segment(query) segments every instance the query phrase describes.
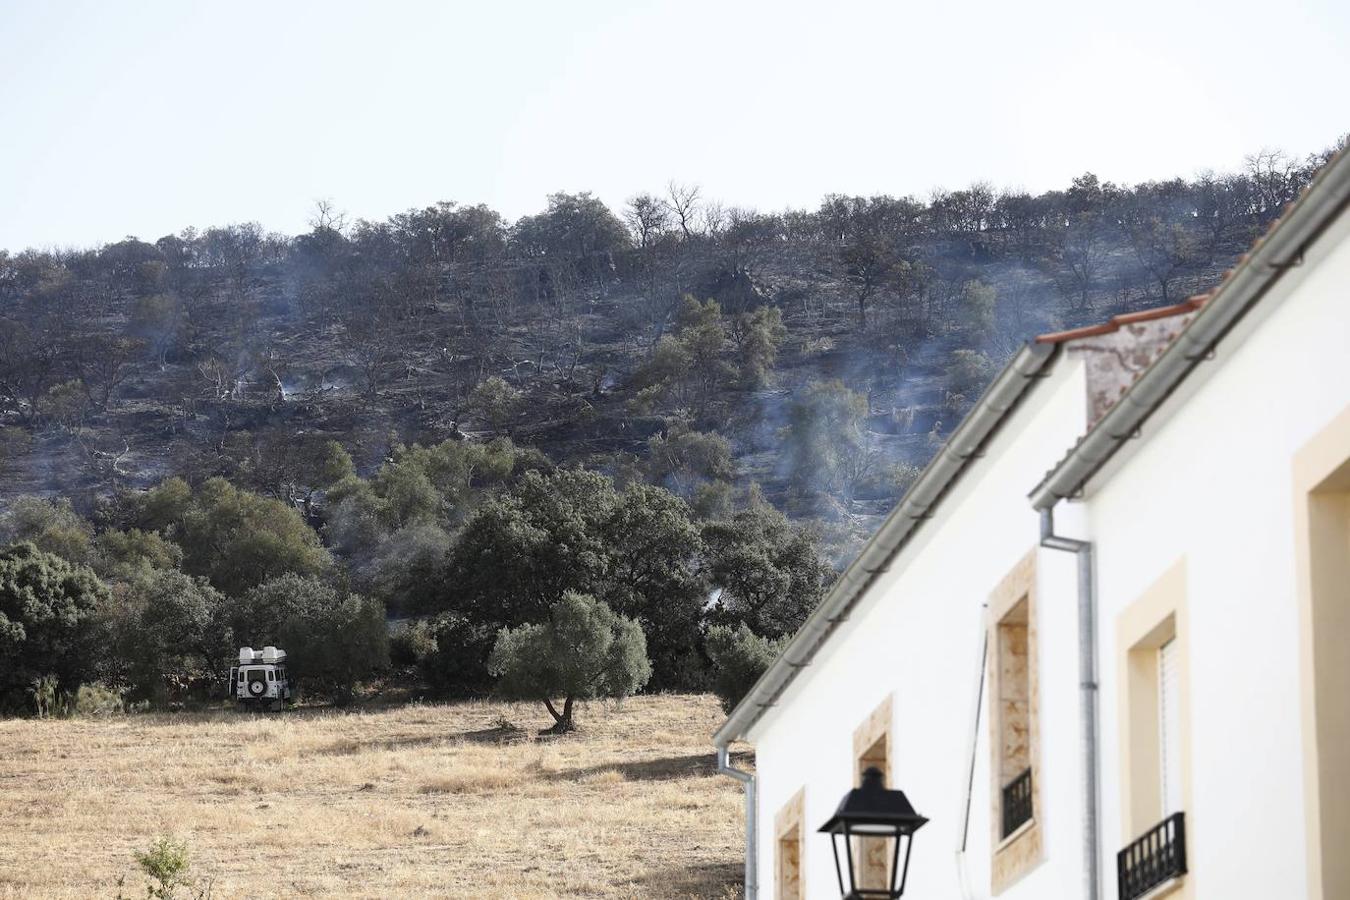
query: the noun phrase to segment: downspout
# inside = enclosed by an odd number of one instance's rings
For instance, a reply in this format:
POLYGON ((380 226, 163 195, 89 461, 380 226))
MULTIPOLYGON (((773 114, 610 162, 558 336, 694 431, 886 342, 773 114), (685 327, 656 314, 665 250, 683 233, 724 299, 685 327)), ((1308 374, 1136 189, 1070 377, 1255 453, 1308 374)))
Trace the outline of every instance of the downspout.
POLYGON ((1098 800, 1099 796, 1098 697, 1096 651, 1096 615, 1097 599, 1095 594, 1093 547, 1092 542, 1063 537, 1054 533, 1053 506, 1041 510, 1040 527, 1041 547, 1076 553, 1078 565, 1078 626, 1081 751, 1082 755, 1083 827, 1084 899, 1097 900, 1100 895, 1099 851, 1100 835, 1098 800))
POLYGON ((745 840, 744 881, 745 889, 744 900, 758 900, 757 863, 757 811, 756 780, 753 774, 734 767, 730 764, 729 750, 726 744, 718 743, 716 747, 717 753, 717 772, 735 779, 744 785, 745 803, 745 840))

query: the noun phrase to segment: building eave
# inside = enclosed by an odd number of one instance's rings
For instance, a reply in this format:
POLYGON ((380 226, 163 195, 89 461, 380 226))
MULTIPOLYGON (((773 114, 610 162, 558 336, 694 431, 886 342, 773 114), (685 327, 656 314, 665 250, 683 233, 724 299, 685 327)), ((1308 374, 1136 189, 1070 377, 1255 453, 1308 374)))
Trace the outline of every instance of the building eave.
MULTIPOLYGON (((1210 293, 1188 301, 1196 309, 1193 318, 1059 463, 1055 465, 1029 494, 1033 508, 1045 511, 1063 499, 1083 494, 1093 476, 1131 439, 1141 434, 1144 423, 1201 363, 1212 357, 1217 346, 1249 311, 1257 305, 1287 272, 1301 263, 1308 248, 1350 205, 1350 149, 1342 149, 1320 172, 1210 293)), ((1043 340, 1077 336, 1071 333, 1044 337, 1043 340)))
POLYGON ((943 498, 964 473, 1044 371, 1059 347, 1056 343, 1032 341, 1024 346, 998 375, 925 469, 768 669, 733 710, 713 738, 719 748, 743 737, 776 701, 849 614, 861 596, 935 512, 943 498))
POLYGON ((1290 268, 1298 264, 1308 248, 1350 204, 1350 149, 1341 150, 1212 291, 1171 307, 1122 316, 1097 326, 1042 336, 1023 347, 1001 373, 784 649, 714 734, 714 743, 721 748, 744 737, 815 656, 868 589, 935 512, 939 504, 1043 372, 1059 348, 1072 340, 1099 335, 1152 318, 1194 313, 1190 323, 1029 494, 1033 508, 1044 511, 1066 497, 1076 495, 1125 442, 1139 433, 1144 422, 1200 363, 1211 356, 1218 343, 1290 268))

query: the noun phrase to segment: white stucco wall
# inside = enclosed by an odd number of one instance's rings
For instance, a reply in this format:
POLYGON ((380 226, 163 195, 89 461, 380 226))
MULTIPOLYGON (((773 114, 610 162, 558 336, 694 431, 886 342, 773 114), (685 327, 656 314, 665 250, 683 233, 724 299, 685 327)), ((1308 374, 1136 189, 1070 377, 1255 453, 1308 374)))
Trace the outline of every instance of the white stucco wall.
MULTIPOLYGON (((1122 833, 1116 630, 1118 616, 1184 556, 1189 617, 1191 796, 1187 810, 1191 896, 1235 898, 1299 897, 1307 891, 1292 457, 1350 403, 1350 217, 1343 217, 1220 346, 1218 356, 1190 378, 1091 485, 1084 500, 1059 505, 1058 531, 1095 541, 1098 561, 1103 898, 1115 898, 1115 853, 1135 835, 1122 833)), ((956 862, 969 768, 968 745, 986 597, 1038 539, 1038 522, 1025 495, 1085 430, 1085 398, 1081 365, 1061 356, 1051 378, 1036 387, 920 534, 749 735, 758 752, 761 898, 774 897, 774 814, 803 785, 807 826, 818 827, 852 784, 854 729, 893 691, 892 766, 896 783, 931 821, 918 835, 907 896, 954 899, 964 895, 956 862)), ((1039 550, 1038 561, 1041 805, 1046 861, 1000 896, 1010 899, 1081 896, 1081 785, 1074 561, 1071 554, 1039 550)), ((966 871, 972 898, 990 895, 990 758, 987 696, 978 726, 966 871)), ((803 875, 811 898, 838 896, 828 838, 812 833, 807 838, 803 875)))
MULTIPOLYGON (((754 728, 759 780, 761 897, 774 896, 774 814, 805 785, 805 820, 812 830, 826 819, 853 782, 853 730, 893 691, 892 767, 896 783, 931 821, 918 835, 907 895, 930 898, 961 897, 956 859, 969 767, 968 745, 984 623, 983 604, 996 585, 1038 541, 1038 523, 1025 492, 1084 429, 1086 408, 1081 364, 1061 358, 1051 378, 1036 386, 927 524, 841 628, 754 728)), ((1042 798, 1047 863, 1003 896, 1021 898, 1075 895, 1078 882, 1076 661, 1073 610, 1073 563, 1055 559, 1043 572, 1040 618, 1042 798), (1070 598, 1069 615, 1050 613, 1063 597, 1070 598)), ((979 724, 968 858, 970 877, 980 894, 988 894, 990 856, 988 706, 979 724)), ((810 898, 838 896, 829 838, 808 834, 803 870, 810 898)))
POLYGON ((1178 559, 1185 556, 1190 630, 1193 809, 1187 809, 1189 858, 1197 896, 1233 898, 1302 897, 1307 891, 1301 731, 1292 459, 1295 453, 1350 404, 1350 217, 1343 218, 1261 304, 1254 315, 1166 408, 1166 420, 1146 426, 1146 434, 1101 477, 1081 505, 1097 547, 1101 630, 1104 841, 1110 851, 1134 836, 1121 834, 1120 763, 1115 675, 1116 617, 1178 559))

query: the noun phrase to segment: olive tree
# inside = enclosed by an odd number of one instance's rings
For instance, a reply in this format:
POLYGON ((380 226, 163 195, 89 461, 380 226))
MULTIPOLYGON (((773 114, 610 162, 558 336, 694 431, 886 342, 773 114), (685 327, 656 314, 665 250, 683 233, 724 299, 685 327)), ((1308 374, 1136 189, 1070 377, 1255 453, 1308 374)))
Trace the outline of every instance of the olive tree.
POLYGON ((614 613, 608 606, 590 596, 569 591, 551 608, 548 621, 501 631, 489 659, 489 672, 498 679, 498 692, 507 698, 542 701, 555 723, 546 733, 562 734, 574 730, 574 702, 598 697, 623 698, 644 687, 652 672, 647 656, 645 635, 637 623, 614 613), (553 702, 562 699, 561 711, 553 702))

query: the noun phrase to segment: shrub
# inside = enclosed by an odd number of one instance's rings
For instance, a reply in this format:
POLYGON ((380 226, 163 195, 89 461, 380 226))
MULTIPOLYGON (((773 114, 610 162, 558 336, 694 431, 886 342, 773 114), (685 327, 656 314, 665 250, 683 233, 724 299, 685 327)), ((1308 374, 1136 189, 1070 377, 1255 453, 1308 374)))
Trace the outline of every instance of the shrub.
POLYGON ((55 385, 46 392, 43 405, 50 419, 67 432, 75 432, 83 422, 90 402, 83 382, 78 379, 71 379, 55 385))
POLYGON ((90 526, 73 508, 69 500, 62 499, 51 501, 26 495, 14 501, 0 523, 0 543, 29 542, 42 551, 56 555, 73 564, 88 564, 94 556, 92 547, 93 532, 90 526))
POLYGON ((11 464, 27 455, 32 446, 32 439, 28 432, 17 426, 0 426, 0 474, 5 474, 11 464))
POLYGON ((391 666, 402 667, 420 665, 422 661, 436 652, 438 647, 432 623, 424 620, 405 623, 390 635, 389 649, 391 666))
POLYGON ((781 311, 775 307, 762 306, 750 313, 744 313, 737 317, 733 324, 733 337, 738 347, 741 381, 744 386, 754 388, 762 387, 768 380, 776 361, 779 347, 787 338, 788 332, 782 321, 781 311))
POLYGON ((777 510, 761 500, 728 519, 706 525, 702 534, 707 547, 707 568, 713 584, 722 589, 709 615, 715 623, 729 625, 744 623, 755 633, 776 639, 796 631, 819 602, 834 573, 819 551, 816 532, 795 524, 777 510))
POLYGON ((172 477, 164 481, 140 497, 139 507, 135 519, 143 530, 165 532, 180 525, 188 515, 193 499, 191 487, 182 478, 172 477))
POLYGON ((468 398, 468 406, 484 418, 493 429, 499 432, 504 431, 514 419, 523 402, 522 394, 502 378, 498 376, 491 376, 474 387, 468 398))
POLYGON ((692 512, 699 520, 713 520, 727 517, 732 512, 733 490, 731 483, 723 481, 715 481, 702 484, 697 487, 690 504, 692 512))
POLYGON ((81 685, 75 693, 71 709, 72 714, 77 717, 105 717, 121 713, 124 709, 121 694, 109 688, 101 682, 81 685))
POLYGON ((126 531, 110 530, 102 532, 95 540, 95 556, 92 564, 100 576, 108 579, 125 581, 161 570, 175 570, 181 565, 183 553, 180 547, 164 538, 156 532, 148 532, 133 528, 126 531))
POLYGON ((869 411, 867 396, 849 389, 841 380, 813 381, 791 401, 788 411, 788 426, 779 432, 783 440, 783 454, 788 466, 791 484, 797 493, 808 496, 818 493, 836 493, 850 499, 856 486, 868 477, 876 462, 876 452, 866 436, 866 421, 869 411))
POLYGON ((323 486, 330 487, 346 479, 356 477, 356 469, 351 456, 339 442, 329 440, 323 448, 317 477, 323 486))
POLYGON ((385 526, 394 529, 417 523, 434 522, 442 513, 443 497, 415 458, 403 458, 387 464, 379 471, 373 483, 376 492, 382 501, 379 508, 385 526))
MULTIPOLYGON (((137 865, 147 879, 145 890, 145 900, 187 900, 208 900, 211 896, 210 882, 203 886, 189 881, 190 857, 187 843, 166 836, 158 838, 145 852, 137 852, 134 857, 137 865)), ((124 882, 124 878, 118 881, 119 888, 117 900, 131 900, 122 894, 120 889, 124 882)))
POLYGON ((979 280, 968 280, 962 285, 956 317, 959 327, 976 340, 982 340, 994 330, 997 291, 995 287, 979 280))
POLYGON ((124 602, 111 629, 116 635, 117 654, 134 699, 148 699, 157 704, 169 701, 171 686, 182 689, 209 684, 219 672, 219 662, 232 650, 229 631, 223 615, 229 601, 206 581, 172 569, 142 575, 118 591, 124 602))
POLYGON ((670 428, 665 435, 658 434, 648 439, 647 471, 652 482, 665 484, 684 497, 690 497, 698 486, 708 481, 725 481, 734 477, 735 471, 730 443, 721 435, 715 432, 698 432, 680 424, 670 428))
POLYGON ((452 542, 450 535, 439 526, 428 522, 420 522, 400 529, 382 542, 369 566, 369 580, 371 592, 384 601, 389 608, 400 611, 427 609, 442 588, 449 550, 452 542))
POLYGON ((772 641, 754 634, 746 625, 742 624, 735 629, 725 626, 716 626, 708 630, 705 647, 713 665, 714 675, 714 691, 719 698, 725 711, 730 712, 771 664, 786 643, 786 639, 772 641))
POLYGON ((274 578, 249 591, 234 609, 231 622, 236 641, 251 646, 275 645, 288 651, 288 668, 302 681, 331 691, 340 702, 349 699, 356 682, 389 665, 388 633, 383 605, 372 599, 339 591, 316 578, 289 574, 274 578))
POLYGON ((168 837, 161 837, 145 852, 136 854, 136 861, 149 877, 157 881, 165 893, 171 893, 175 885, 179 884, 189 868, 189 853, 185 843, 175 841, 168 837))
POLYGON ((945 376, 945 389, 948 394, 957 397, 972 399, 982 390, 994 371, 993 363, 984 353, 968 349, 958 349, 951 352, 946 365, 945 376))
POLYGON ((166 530, 184 551, 183 567, 188 573, 207 577, 216 588, 230 594, 240 594, 272 577, 286 573, 313 575, 328 573, 333 562, 317 536, 294 507, 280 501, 241 490, 222 478, 211 478, 194 494, 182 482, 172 478, 147 495, 143 503, 139 525, 149 530, 166 530))
POLYGON ((497 630, 493 625, 482 623, 476 624, 457 614, 445 613, 427 623, 427 630, 435 648, 420 658, 419 668, 431 691, 440 696, 471 696, 485 694, 493 685, 487 666, 487 660, 495 641, 497 630))
POLYGON ((86 679, 95 666, 93 623, 96 609, 109 598, 108 588, 86 567, 73 565, 58 556, 41 551, 27 542, 0 551, 0 705, 22 706, 24 693, 36 679, 52 675, 60 685, 73 687, 86 679))

